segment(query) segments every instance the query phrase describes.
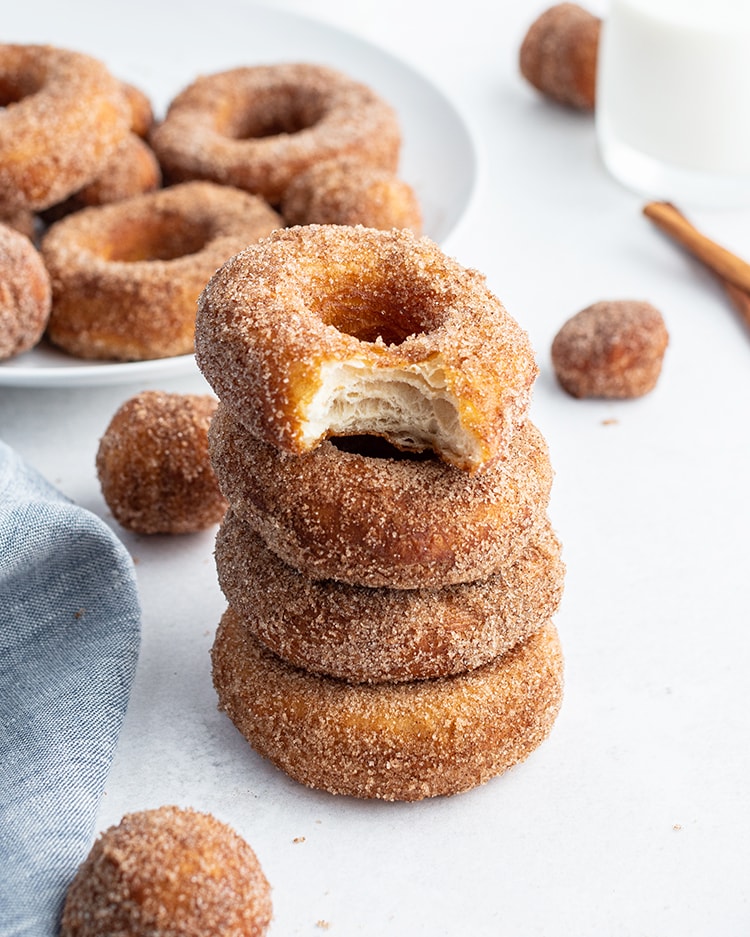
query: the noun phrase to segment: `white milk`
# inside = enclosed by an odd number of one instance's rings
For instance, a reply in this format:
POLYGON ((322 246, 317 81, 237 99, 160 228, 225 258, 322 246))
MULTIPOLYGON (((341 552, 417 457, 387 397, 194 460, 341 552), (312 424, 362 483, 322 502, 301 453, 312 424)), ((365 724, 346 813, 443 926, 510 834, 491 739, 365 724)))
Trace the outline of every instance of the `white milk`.
POLYGON ((597 130, 603 160, 613 175, 627 186, 648 196, 707 205, 750 204, 750 0, 611 0, 609 11, 605 16, 600 47, 596 110, 597 130))

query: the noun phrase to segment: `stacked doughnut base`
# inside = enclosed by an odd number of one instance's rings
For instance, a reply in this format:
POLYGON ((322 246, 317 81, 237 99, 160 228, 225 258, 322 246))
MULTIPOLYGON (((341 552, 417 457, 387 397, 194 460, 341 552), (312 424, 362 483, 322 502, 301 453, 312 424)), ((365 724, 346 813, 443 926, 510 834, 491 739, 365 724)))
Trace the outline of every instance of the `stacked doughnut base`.
POLYGON ((482 474, 469 474, 436 459, 410 456, 390 450, 375 454, 355 441, 328 441, 304 456, 290 455, 252 436, 220 405, 211 427, 211 452, 219 483, 230 505, 216 542, 218 578, 230 605, 219 626, 212 653, 214 682, 221 706, 252 746, 298 782, 336 794, 404 801, 457 793, 478 786, 526 758, 549 734, 562 700, 563 659, 552 617, 562 597, 564 571, 558 542, 546 515, 552 475, 544 438, 528 423, 504 459, 482 474))

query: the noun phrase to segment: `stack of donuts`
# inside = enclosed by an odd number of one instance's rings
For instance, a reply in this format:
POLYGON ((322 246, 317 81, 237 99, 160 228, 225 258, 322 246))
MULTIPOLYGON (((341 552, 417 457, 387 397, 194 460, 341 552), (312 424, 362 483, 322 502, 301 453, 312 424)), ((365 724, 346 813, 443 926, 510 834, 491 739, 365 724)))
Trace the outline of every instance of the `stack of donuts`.
POLYGON ((561 704, 563 660, 552 618, 563 594, 561 547, 547 516, 552 476, 546 441, 527 416, 537 370, 527 336, 488 288, 483 277, 445 256, 435 244, 408 231, 311 225, 280 230, 235 256, 211 278, 198 303, 196 359, 220 400, 209 434, 212 464, 229 507, 216 541, 219 582, 229 602, 212 649, 213 675, 220 706, 256 750, 301 783, 336 794, 407 801, 469 790, 524 759, 547 737, 561 704))

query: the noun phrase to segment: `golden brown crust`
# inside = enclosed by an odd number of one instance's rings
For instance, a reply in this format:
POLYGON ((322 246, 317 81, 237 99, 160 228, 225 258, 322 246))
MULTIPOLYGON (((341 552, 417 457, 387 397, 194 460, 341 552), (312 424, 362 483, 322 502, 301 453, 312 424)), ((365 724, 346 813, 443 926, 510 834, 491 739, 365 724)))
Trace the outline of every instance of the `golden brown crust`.
POLYGON ((479 667, 505 652, 537 630, 554 615, 562 596, 564 575, 560 544, 546 519, 532 535, 517 562, 489 579, 440 589, 371 589, 339 583, 332 580, 313 581, 278 560, 246 524, 230 512, 224 519, 216 541, 216 563, 221 587, 242 626, 291 665, 353 682, 392 682, 446 676, 479 667))
POLYGON ((208 454, 208 427, 217 403, 210 395, 172 394, 156 391, 145 391, 127 400, 115 413, 100 441, 96 459, 96 466, 103 496, 115 519, 125 528, 144 534, 184 534, 204 529, 221 521, 227 505, 218 487, 208 454))
POLYGON ((189 353, 193 347, 196 299, 212 274, 227 258, 280 225, 282 220, 262 200, 238 190, 205 182, 195 182, 133 197, 114 204, 89 208, 71 215, 52 226, 43 239, 42 252, 53 282, 53 308, 48 331, 51 341, 79 357, 123 360, 157 358, 189 353))
POLYGON ((9 226, 0 223, 0 361, 12 357, 33 347, 41 338, 48 320, 51 304, 51 289, 49 276, 39 253, 27 237, 9 226))
POLYGON ((310 674, 285 663, 244 631, 231 608, 222 619, 212 651, 214 682, 222 708, 253 747, 298 782, 336 794, 407 801, 462 792, 481 784, 527 757, 547 737, 561 704, 563 661, 556 630, 551 622, 497 660, 468 673, 434 680, 387 684, 354 684, 310 674))
POLYGON ((563 105, 589 111, 595 109, 597 64, 601 19, 574 3, 560 3, 545 11, 531 25, 523 41, 520 51, 520 70, 524 77, 545 96, 563 105))
POLYGON ((130 113, 130 131, 143 139, 147 138, 154 124, 154 117, 152 105, 149 97, 142 89, 128 82, 121 81, 120 89, 127 102, 130 113))
POLYGON ((661 313, 647 301, 618 300, 598 302, 579 312, 565 323, 554 338, 551 349, 552 364, 561 386, 574 397, 631 398, 641 396, 651 391, 658 381, 669 336, 661 313))
POLYGON ((231 259, 211 279, 199 300, 195 358, 213 389, 248 431, 287 451, 300 453, 320 442, 305 436, 305 409, 324 383, 324 367, 354 360, 362 370, 374 373, 407 372, 439 364, 446 391, 455 401, 462 430, 474 440, 475 454, 459 464, 473 471, 489 464, 506 449, 515 430, 526 418, 537 368, 528 337, 488 288, 484 277, 447 257, 433 242, 406 231, 380 231, 359 227, 311 225, 280 230, 231 259))
POLYGON ((198 78, 171 102, 164 121, 153 130, 151 140, 169 181, 203 178, 238 187, 265 197, 273 204, 278 203, 291 179, 314 163, 333 156, 355 153, 371 164, 395 170, 400 148, 400 131, 394 110, 371 89, 330 68, 309 64, 293 63, 242 67, 198 78))
POLYGON ((364 164, 359 158, 350 157, 323 161, 314 165, 294 179, 286 190, 280 209, 287 225, 323 224, 360 225, 376 229, 407 228, 417 234, 421 233, 423 219, 415 190, 392 171, 364 164))
POLYGON ((50 224, 81 208, 114 203, 136 195, 144 194, 158 189, 161 184, 161 170, 152 149, 138 136, 130 132, 123 140, 95 179, 63 202, 48 209, 43 214, 44 220, 50 224))
POLYGON ((270 888, 253 849, 233 829, 209 814, 171 806, 127 814, 117 826, 110 827, 96 841, 69 888, 62 918, 61 937, 239 937, 261 937, 266 933, 272 914, 270 888))
POLYGON ((243 431, 221 402, 210 427, 210 454, 219 483, 233 510, 258 532, 269 548, 287 564, 315 579, 331 579, 369 587, 432 588, 489 577, 517 559, 527 539, 548 505, 552 479, 548 450, 541 433, 529 422, 514 437, 508 455, 482 474, 468 474, 433 458, 373 457, 343 450, 330 441, 301 456, 289 455, 243 431))
POLYGON ((0 104, 5 106, 0 112, 0 202, 6 206, 42 209, 60 202, 93 179, 128 131, 130 115, 119 83, 101 62, 84 54, 50 46, 10 44, 0 46, 0 104))

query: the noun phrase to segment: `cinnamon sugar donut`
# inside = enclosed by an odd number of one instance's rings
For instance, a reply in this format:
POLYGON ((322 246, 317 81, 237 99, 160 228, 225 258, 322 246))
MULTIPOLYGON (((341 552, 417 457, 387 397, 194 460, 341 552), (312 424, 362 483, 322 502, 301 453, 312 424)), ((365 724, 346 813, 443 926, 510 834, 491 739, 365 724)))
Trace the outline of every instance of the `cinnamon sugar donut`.
POLYGON ((193 347, 196 299, 214 271, 229 257, 281 224, 280 218, 261 200, 242 191, 205 182, 194 182, 134 197, 109 205, 89 208, 72 214, 52 226, 42 241, 42 252, 53 282, 53 307, 47 335, 55 344, 82 358, 128 360, 150 359, 190 353, 193 347))
POLYGON ((327 160, 316 164, 295 178, 288 187, 281 204, 281 213, 288 225, 325 224, 361 225, 386 230, 393 228, 408 228, 418 235, 422 231, 422 216, 416 194, 411 186, 391 171, 366 165, 357 156, 327 160))
POLYGON ((143 139, 133 133, 129 133, 124 138, 95 179, 63 202, 48 209, 43 214, 44 221, 53 223, 70 213, 88 207, 118 202, 135 195, 144 194, 158 189, 161 184, 161 170, 154 153, 143 139))
POLYGON ((7 225, 0 223, 0 361, 12 357, 33 347, 41 338, 48 320, 51 304, 51 288, 48 273, 39 253, 27 237, 7 225))
POLYGON ((560 544, 546 520, 531 535, 517 562, 486 580, 438 589, 369 589, 330 581, 313 581, 277 559, 253 531, 230 511, 223 521, 216 541, 216 562, 220 585, 242 627, 290 664, 353 682, 391 682, 445 676, 470 670, 489 662, 537 630, 555 613, 562 596, 564 573, 560 544))
POLYGON ((212 651, 213 678, 221 707, 257 752, 303 784, 333 793, 365 798, 409 801, 461 792, 482 784, 528 756, 547 737, 561 704, 563 664, 557 632, 551 622, 496 660, 468 673, 431 680, 384 684, 355 684, 307 673, 284 662, 247 633, 230 607, 222 618, 212 651))
POLYGON ((362 227, 312 225, 280 230, 231 259, 212 278, 199 300, 195 356, 212 388, 250 432, 289 452, 300 454, 315 448, 327 436, 375 433, 406 449, 433 448, 443 459, 469 471, 487 467, 507 449, 514 431, 526 418, 537 368, 528 337, 488 288, 483 276, 446 257, 433 242, 406 231, 379 231, 362 227))
POLYGON ((397 118, 392 108, 368 87, 331 68, 316 65, 291 63, 242 67, 200 77, 173 99, 163 122, 154 129, 150 138, 167 177, 172 181, 202 178, 242 188, 278 203, 293 178, 314 163, 333 156, 354 153, 372 165, 394 170, 397 166, 401 139, 397 118))
POLYGON ((92 180, 128 131, 130 114, 119 83, 102 63, 88 55, 50 46, 8 44, 0 46, 0 201, 4 206, 42 209, 59 202, 92 180))
POLYGON ((183 534, 205 529, 219 522, 225 513, 226 503, 219 489, 208 455, 208 427, 217 403, 210 395, 173 394, 157 391, 145 391, 127 400, 115 413, 100 440, 96 458, 96 468, 103 496, 115 519, 125 528, 144 534, 183 534))
POLYGON ((410 457, 384 446, 386 452, 368 456, 366 446, 379 445, 373 437, 355 440, 363 451, 348 451, 330 441, 301 456, 290 455, 247 433, 235 422, 222 401, 209 429, 210 456, 221 488, 231 506, 281 560, 313 579, 333 579, 355 585, 400 588, 434 588, 488 577, 518 559, 530 533, 542 517, 549 500, 552 476, 547 445, 541 433, 529 421, 514 435, 507 456, 482 473, 469 474, 434 458, 410 457))
POLYGON ((272 913, 270 886, 252 848, 237 832, 211 815, 172 805, 125 815, 119 825, 110 827, 97 839, 68 889, 62 919, 60 937, 207 937, 261 937, 268 929, 272 913))

